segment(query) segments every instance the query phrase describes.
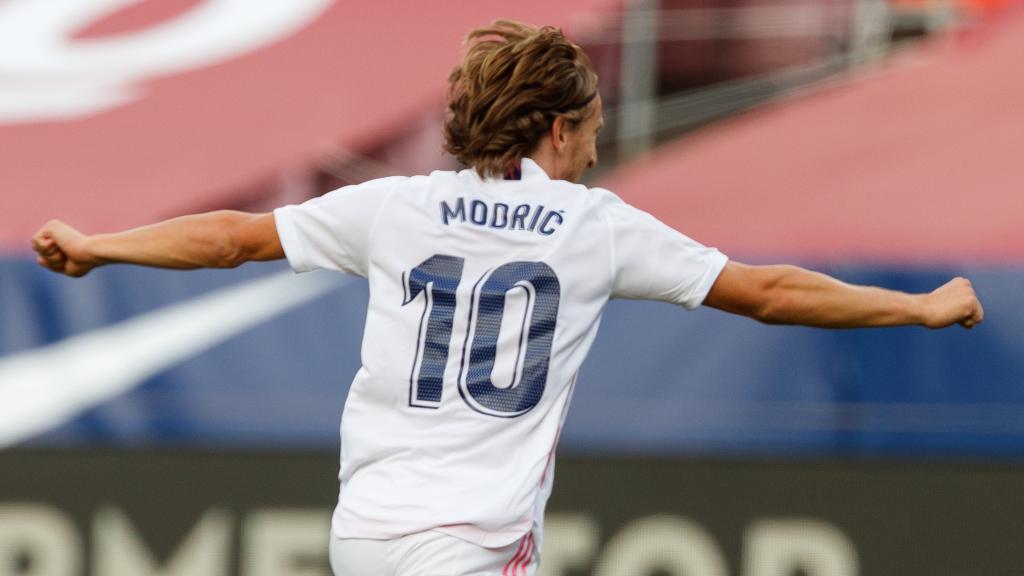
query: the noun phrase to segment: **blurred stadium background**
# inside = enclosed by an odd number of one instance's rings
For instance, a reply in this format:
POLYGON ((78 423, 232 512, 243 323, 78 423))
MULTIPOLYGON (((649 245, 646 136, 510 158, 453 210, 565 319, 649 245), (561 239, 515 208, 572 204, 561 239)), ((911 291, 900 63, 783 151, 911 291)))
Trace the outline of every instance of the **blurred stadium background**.
POLYGON ((606 0, 432 2, 297 0, 285 3, 220 0, 0 0, 0 541, 0 576, 326 575, 327 525, 336 494, 337 429, 343 399, 356 368, 367 289, 364 281, 326 274, 292 276, 282 264, 182 273, 114 266, 73 281, 37 269, 27 246, 32 232, 49 218, 62 218, 88 232, 110 231, 214 207, 263 211, 374 177, 454 167, 440 151, 445 80, 467 30, 500 17, 559 25, 588 49, 600 74, 608 126, 600 143, 601 167, 588 178, 740 261, 802 263, 849 280, 923 292, 958 274, 973 279, 988 313, 977 330, 826 331, 764 326, 711 311, 684 312, 661 304, 613 302, 582 377, 559 448, 558 477, 548 515, 542 572, 546 576, 841 576, 1019 574, 1024 566, 1024 306, 1024 73, 1024 3, 1012 0, 606 0))

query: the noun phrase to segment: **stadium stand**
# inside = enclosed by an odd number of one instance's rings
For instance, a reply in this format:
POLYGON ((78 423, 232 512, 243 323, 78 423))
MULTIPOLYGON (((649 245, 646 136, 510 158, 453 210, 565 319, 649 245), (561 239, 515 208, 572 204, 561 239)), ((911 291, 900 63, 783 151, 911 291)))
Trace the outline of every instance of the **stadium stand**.
MULTIPOLYGON (((989 322, 969 339, 963 334, 900 330, 871 334, 769 329, 707 311, 688 316, 666 315, 663 306, 614 302, 583 380, 564 438, 567 451, 767 452, 835 454, 876 454, 914 452, 1018 454, 1024 446, 1024 429, 1017 418, 1024 365, 1016 349, 1022 317, 1013 304, 1021 284, 1021 205, 1012 185, 1022 179, 1014 154, 1021 146, 1020 118, 1014 111, 1024 88, 1015 74, 1002 74, 1020 52, 1022 19, 996 22, 986 35, 923 46, 870 75, 847 80, 706 131, 645 158, 608 177, 604 183, 676 227, 743 260, 794 259, 822 267, 847 279, 923 291, 951 273, 972 276, 989 307, 989 322), (647 426, 631 425, 642 412, 647 426)), ((336 442, 334 424, 349 376, 355 372, 365 286, 331 278, 266 318, 243 320, 252 310, 224 309, 234 326, 257 325, 212 337, 191 353, 159 358, 109 401, 80 406, 79 416, 37 438, 34 443, 286 445, 331 446, 336 442), (302 394, 281 383, 295 381, 283 366, 302 366, 302 394)), ((17 374, 19 353, 90 331, 172 303, 187 301, 280 271, 280 266, 256 266, 232 272, 179 274, 113 268, 72 285, 16 258, 4 262, 0 295, 5 321, 0 332, 3 374, 17 374)), ((180 199, 116 217, 101 209, 103 195, 63 210, 80 210, 87 225, 114 224, 171 209, 180 199)), ((30 202, 23 195, 6 220, 18 231, 58 200, 30 202)), ((138 363, 154 355, 152 350, 127 351, 138 363)), ((32 372, 59 384, 64 372, 32 372)), ((40 362, 60 366, 44 347, 40 362)), ((150 206, 153 190, 136 205, 150 206)))

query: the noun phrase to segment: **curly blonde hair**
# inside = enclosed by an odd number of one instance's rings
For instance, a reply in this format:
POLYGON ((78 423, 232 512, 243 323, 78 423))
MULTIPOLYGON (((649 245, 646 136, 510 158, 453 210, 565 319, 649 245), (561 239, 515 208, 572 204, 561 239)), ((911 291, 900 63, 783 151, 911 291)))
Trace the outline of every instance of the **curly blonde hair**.
POLYGON ((515 21, 499 20, 488 26, 471 31, 465 40, 468 46, 463 62, 450 74, 447 98, 447 115, 444 126, 445 150, 465 165, 474 167, 482 177, 501 176, 518 167, 520 159, 534 150, 557 116, 565 117, 571 127, 577 126, 586 118, 588 106, 597 96, 597 76, 587 55, 580 47, 567 39, 560 29, 548 26, 539 28, 515 21))

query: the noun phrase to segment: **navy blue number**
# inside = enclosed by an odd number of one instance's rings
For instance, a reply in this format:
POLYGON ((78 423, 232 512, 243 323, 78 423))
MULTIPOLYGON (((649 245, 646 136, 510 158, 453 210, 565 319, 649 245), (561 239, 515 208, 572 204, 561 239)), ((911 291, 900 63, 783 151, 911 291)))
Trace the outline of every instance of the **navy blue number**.
POLYGON ((417 347, 410 379, 410 405, 435 408, 441 402, 444 370, 447 363, 456 301, 456 291, 461 279, 464 262, 462 258, 444 255, 435 255, 419 265, 409 274, 404 305, 409 304, 423 291, 425 298, 424 308, 418 331, 417 347), (424 333, 424 320, 427 328, 424 333))
POLYGON ((465 381, 460 377, 460 392, 467 403, 476 410, 494 416, 511 417, 520 415, 535 407, 542 397, 546 385, 552 342, 560 299, 560 284, 553 270, 544 262, 512 262, 499 267, 487 279, 480 291, 474 335, 468 352, 469 360, 465 381), (501 388, 494 385, 492 377, 502 319, 505 313, 506 296, 513 290, 523 290, 527 299, 526 311, 522 323, 518 351, 522 353, 522 341, 526 339, 525 357, 516 359, 511 386, 501 388))
MULTIPOLYGON (((475 286, 473 300, 479 299, 479 304, 470 306, 469 325, 474 327, 472 345, 464 348, 459 377, 460 394, 472 409, 494 416, 513 417, 526 413, 540 401, 546 385, 552 342, 560 299, 560 284, 553 270, 544 262, 512 262, 499 267, 487 277, 477 295, 475 286), (498 341, 507 295, 514 290, 523 290, 527 300, 517 349, 522 355, 524 337, 526 342, 524 358, 516 358, 511 386, 503 388, 496 387, 492 380, 498 341)), ((441 401, 445 368, 447 364, 456 302, 456 291, 461 281, 464 259, 446 255, 435 255, 412 270, 407 281, 404 305, 409 304, 422 292, 425 296, 424 312, 421 317, 416 350, 410 381, 410 406, 437 408, 441 401)))

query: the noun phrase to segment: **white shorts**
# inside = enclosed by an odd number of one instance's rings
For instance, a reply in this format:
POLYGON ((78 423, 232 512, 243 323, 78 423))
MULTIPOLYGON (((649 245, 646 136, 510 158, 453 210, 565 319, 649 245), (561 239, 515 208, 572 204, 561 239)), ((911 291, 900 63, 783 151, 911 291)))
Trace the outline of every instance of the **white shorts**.
POLYGON ((331 538, 330 551, 330 563, 335 576, 533 576, 539 564, 539 556, 536 552, 536 544, 532 531, 518 541, 502 548, 485 548, 439 532, 427 531, 391 540, 349 539, 331 538))

